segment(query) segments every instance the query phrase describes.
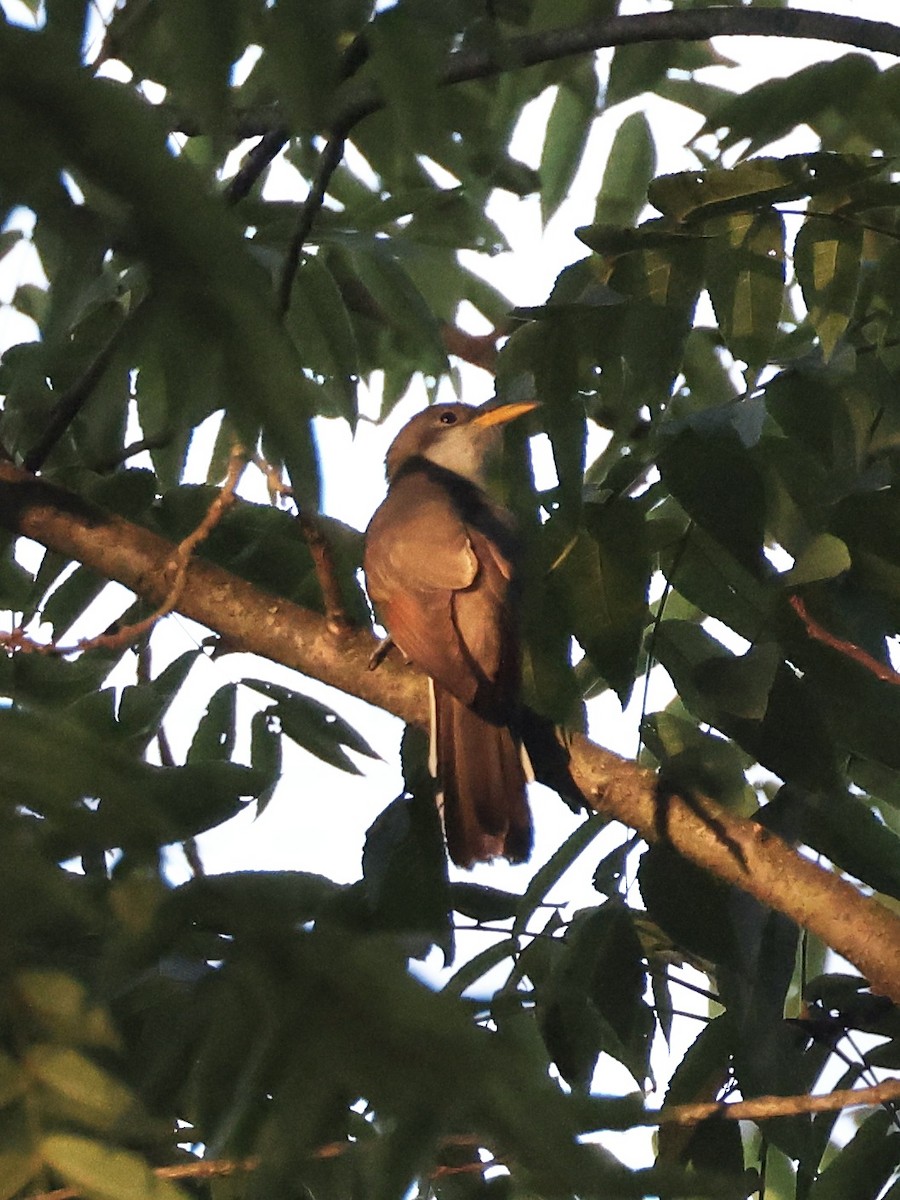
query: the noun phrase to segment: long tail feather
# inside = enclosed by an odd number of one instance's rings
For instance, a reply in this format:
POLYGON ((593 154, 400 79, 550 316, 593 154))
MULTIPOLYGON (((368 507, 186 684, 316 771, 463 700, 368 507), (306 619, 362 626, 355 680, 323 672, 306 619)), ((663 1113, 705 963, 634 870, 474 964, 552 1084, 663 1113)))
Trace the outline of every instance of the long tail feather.
POLYGON ((514 862, 526 861, 530 853, 533 839, 532 823, 526 795, 526 781, 521 744, 507 727, 489 722, 435 684, 434 746, 443 793, 443 816, 448 849, 453 862, 464 867, 502 855, 514 862))

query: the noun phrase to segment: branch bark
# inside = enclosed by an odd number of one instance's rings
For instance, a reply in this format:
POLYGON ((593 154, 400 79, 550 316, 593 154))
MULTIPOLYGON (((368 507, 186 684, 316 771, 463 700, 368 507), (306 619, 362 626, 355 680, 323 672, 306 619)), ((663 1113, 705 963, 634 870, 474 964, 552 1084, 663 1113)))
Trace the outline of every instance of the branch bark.
MULTIPOLYGON (((853 963, 868 980, 873 990, 900 1004, 900 918, 832 872, 822 868, 756 822, 735 817, 709 799, 660 794, 655 773, 575 735, 571 744, 573 776, 593 808, 638 830, 649 842, 666 838, 683 856, 797 921, 853 963)), ((427 685, 423 675, 391 657, 375 673, 366 669, 375 642, 368 631, 334 633, 323 616, 266 593, 215 565, 196 559, 188 567, 177 610, 220 634, 232 649, 253 652, 361 698, 410 722, 425 725, 428 719, 427 685)), ((97 509, 80 498, 0 461, 0 526, 77 560, 157 605, 169 594, 178 568, 177 546, 145 529, 97 509)))

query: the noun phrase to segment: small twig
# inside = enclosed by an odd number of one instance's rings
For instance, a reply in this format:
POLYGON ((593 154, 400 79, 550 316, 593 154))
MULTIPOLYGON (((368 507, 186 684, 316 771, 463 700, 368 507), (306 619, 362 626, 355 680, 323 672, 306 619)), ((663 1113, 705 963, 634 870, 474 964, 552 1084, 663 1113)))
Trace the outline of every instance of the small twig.
POLYGON ((65 656, 101 648, 116 650, 127 647, 145 635, 164 617, 177 607, 186 583, 188 570, 194 550, 211 533, 226 511, 235 501, 235 489, 247 462, 247 457, 243 447, 236 445, 232 451, 225 483, 217 494, 199 525, 178 544, 169 567, 175 569, 173 581, 168 593, 160 606, 146 618, 118 629, 81 640, 74 645, 62 647, 54 643, 43 645, 30 639, 21 627, 0 635, 0 645, 12 652, 29 652, 65 656))
POLYGON ((226 188, 225 194, 228 204, 233 205, 237 203, 247 195, 260 176, 280 152, 289 139, 289 131, 280 126, 265 133, 245 157, 239 169, 226 188))
POLYGON ((316 518, 298 509, 296 518, 312 558, 315 574, 321 590, 328 629, 337 636, 345 635, 354 629, 354 625, 347 614, 340 585, 336 564, 331 546, 322 531, 316 518))
POLYGON ((821 1095, 804 1094, 789 1096, 771 1095, 734 1103, 718 1102, 706 1102, 663 1107, 655 1119, 661 1124, 675 1123, 693 1125, 712 1116, 733 1120, 767 1120, 771 1118, 884 1104, 900 1098, 900 1079, 894 1078, 871 1087, 841 1090, 821 1095))
MULTIPOLYGON (((295 502, 296 518, 313 561, 313 566, 322 595, 325 614, 329 630, 338 637, 356 628, 346 612, 337 569, 330 543, 323 533, 317 518, 304 513, 295 502)), ((285 484, 279 470, 257 453, 252 460, 255 466, 264 474, 270 498, 294 498, 294 489, 285 484)))
POLYGON ((169 433, 140 439, 126 446, 114 456, 96 464, 96 470, 100 473, 107 473, 112 471, 123 463, 143 452, 161 448, 168 444, 170 437, 169 433))
POLYGON ((870 232, 883 235, 892 240, 900 240, 900 232, 861 220, 853 213, 842 212, 838 210, 832 211, 822 211, 810 209, 791 209, 779 207, 778 211, 785 215, 792 215, 807 218, 814 218, 841 223, 870 232))
POLYGON ((285 483, 280 469, 274 466, 260 454, 256 453, 252 458, 253 465, 264 475, 270 502, 274 504, 281 499, 293 498, 294 494, 293 488, 285 483))
MULTIPOLYGON (((227 188, 226 197, 230 204, 236 203, 246 196, 256 181, 290 139, 290 130, 279 125, 265 130, 257 128, 250 132, 245 132, 242 136, 260 136, 260 140, 246 157, 239 170, 227 188)), ((343 52, 339 74, 339 81, 344 82, 353 76, 367 60, 369 52, 365 30, 358 33, 343 52)), ((300 220, 302 225, 305 213, 301 212, 300 220)))
POLYGON ((856 644, 832 634, 814 619, 809 613, 802 596, 795 594, 789 598, 789 603, 803 622, 807 632, 812 639, 829 646, 844 656, 857 663, 882 681, 895 685, 900 685, 900 674, 889 665, 878 660, 856 644))
MULTIPOLYGON (((256 1157, 237 1160, 198 1160, 193 1162, 167 1165, 152 1168, 152 1172, 157 1178, 199 1180, 228 1177, 235 1174, 248 1173, 258 1168, 260 1160, 256 1157)), ((27 1200, 75 1200, 84 1194, 80 1191, 67 1186, 49 1191, 31 1195, 27 1200)))

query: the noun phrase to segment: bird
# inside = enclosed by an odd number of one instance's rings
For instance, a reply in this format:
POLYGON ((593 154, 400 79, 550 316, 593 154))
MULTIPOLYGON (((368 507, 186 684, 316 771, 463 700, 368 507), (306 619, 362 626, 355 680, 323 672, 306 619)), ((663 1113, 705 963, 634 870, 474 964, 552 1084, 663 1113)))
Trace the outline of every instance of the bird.
POLYGON ((432 713, 430 768, 439 781, 438 798, 449 856, 461 868, 502 856, 514 863, 527 861, 533 845, 533 826, 525 785, 533 776, 518 726, 521 710, 520 683, 518 539, 513 514, 490 496, 487 485, 490 463, 500 445, 502 425, 539 407, 536 400, 476 407, 459 402, 437 403, 413 416, 394 439, 386 455, 387 495, 366 530, 363 563, 367 589, 377 616, 404 657, 427 674, 431 683, 432 713))

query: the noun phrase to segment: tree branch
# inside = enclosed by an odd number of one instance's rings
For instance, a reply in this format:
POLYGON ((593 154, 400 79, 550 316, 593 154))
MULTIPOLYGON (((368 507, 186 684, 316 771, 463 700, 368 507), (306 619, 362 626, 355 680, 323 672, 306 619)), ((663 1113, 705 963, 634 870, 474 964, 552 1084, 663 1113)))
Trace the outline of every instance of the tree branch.
MULTIPOLYGON (((708 798, 660 795, 655 773, 575 735, 571 741, 572 772, 591 807, 636 829, 650 842, 665 838, 688 859, 795 920, 853 963, 876 991, 900 1003, 900 918, 832 872, 815 864, 757 822, 735 817, 708 798)), ((358 631, 336 636, 323 616, 266 593, 215 565, 192 559, 187 571, 177 610, 220 634, 232 649, 255 653, 357 696, 410 722, 425 725, 428 720, 427 686, 423 674, 391 657, 374 673, 367 669, 374 642, 370 632, 358 631)), ((143 528, 112 515, 9 464, 0 462, 0 524, 12 533, 27 536, 125 586, 152 603, 162 603, 170 590, 177 550, 173 544, 143 528)))
MULTIPOLYGON (((692 10, 655 12, 588 21, 582 24, 513 37, 489 49, 467 49, 451 54, 439 78, 439 84, 448 85, 492 77, 512 69, 532 66, 606 48, 655 41, 704 41, 717 36, 756 36, 828 41, 900 57, 900 26, 850 16, 789 9, 753 9, 714 7, 692 10)), ((384 102, 373 87, 361 88, 354 94, 349 85, 333 114, 329 127, 347 132, 364 117, 382 108, 384 102)))
POLYGON ((322 152, 306 198, 302 205, 297 227, 289 245, 279 283, 277 295, 277 310, 282 319, 289 310, 294 279, 300 264, 303 249, 328 190, 328 186, 343 157, 346 135, 342 128, 337 128, 330 136, 322 152))
POLYGON ((893 1078, 870 1087, 839 1090, 824 1094, 768 1095, 733 1103, 725 1102, 691 1103, 662 1107, 655 1120, 661 1124, 695 1125, 711 1116, 737 1121, 744 1120, 758 1121, 813 1112, 827 1112, 864 1106, 874 1106, 888 1103, 900 1098, 900 1079, 893 1078))
MULTIPOLYGON (((723 36, 773 37, 825 41, 900 57, 900 26, 851 16, 803 10, 714 7, 702 9, 655 12, 613 17, 511 38, 494 46, 491 51, 468 49, 451 54, 438 82, 445 85, 491 77, 511 69, 536 65, 616 46, 655 41, 697 41, 723 36)), ((328 127, 349 129, 359 120, 384 106, 375 88, 361 87, 352 93, 347 86, 338 91, 339 100, 328 127)), ((233 134, 238 140, 263 136, 285 124, 285 113, 280 105, 267 105, 237 112, 233 134)), ((197 136, 206 131, 193 118, 171 111, 171 128, 188 136, 197 136)))

